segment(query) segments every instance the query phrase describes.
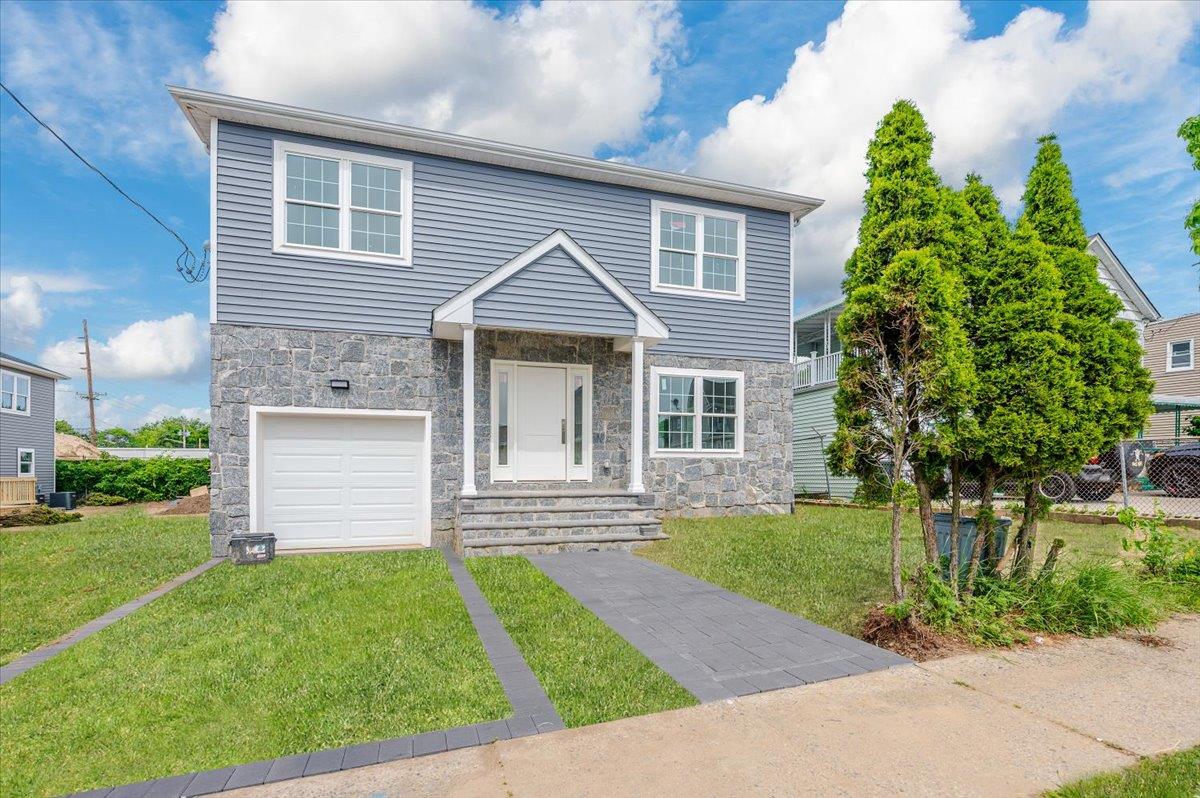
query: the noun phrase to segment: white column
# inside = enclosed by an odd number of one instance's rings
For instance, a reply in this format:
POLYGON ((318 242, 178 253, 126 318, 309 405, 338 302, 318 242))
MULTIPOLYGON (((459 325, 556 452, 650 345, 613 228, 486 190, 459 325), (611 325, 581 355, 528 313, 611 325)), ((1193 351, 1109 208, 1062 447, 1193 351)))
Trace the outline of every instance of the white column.
POLYGON ((644 378, 643 371, 643 339, 634 338, 632 344, 631 395, 631 421, 630 478, 628 490, 634 493, 641 493, 645 490, 642 479, 643 473, 642 459, 643 439, 643 414, 644 410, 643 391, 644 378))
POLYGON ((474 325, 463 325, 463 356, 462 379, 463 407, 463 480, 461 495, 472 496, 476 494, 475 475, 475 449, 474 434, 475 430, 474 407, 475 392, 474 369, 474 325))

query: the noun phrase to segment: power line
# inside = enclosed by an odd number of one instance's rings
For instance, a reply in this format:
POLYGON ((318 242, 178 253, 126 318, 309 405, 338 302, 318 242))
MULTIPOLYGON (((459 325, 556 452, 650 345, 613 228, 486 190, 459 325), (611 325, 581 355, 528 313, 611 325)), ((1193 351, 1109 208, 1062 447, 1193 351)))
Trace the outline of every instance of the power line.
POLYGON ((0 87, 23 110, 38 124, 53 136, 82 163, 107 183, 124 198, 139 209, 178 241, 184 249, 176 259, 176 269, 185 280, 190 283, 202 282, 207 278, 209 267, 209 248, 207 243, 203 248, 203 257, 197 267, 197 256, 180 235, 141 203, 134 199, 100 169, 89 161, 73 147, 53 128, 39 117, 27 106, 4 84, 0 81, 0 87))

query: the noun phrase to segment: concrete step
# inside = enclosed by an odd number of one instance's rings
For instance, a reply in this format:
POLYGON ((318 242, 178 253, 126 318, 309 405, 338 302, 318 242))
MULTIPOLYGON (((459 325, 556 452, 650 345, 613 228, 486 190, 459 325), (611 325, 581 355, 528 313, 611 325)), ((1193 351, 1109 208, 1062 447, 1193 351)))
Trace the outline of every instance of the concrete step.
POLYGON ((579 529, 634 526, 634 527, 647 526, 661 527, 661 523, 657 518, 638 516, 632 517, 625 516, 611 519, 570 519, 556 518, 544 520, 526 520, 504 521, 483 520, 459 524, 464 534, 481 530, 542 529, 579 529))
POLYGON ((571 507, 594 508, 655 508, 655 501, 653 495, 641 494, 631 494, 625 491, 581 490, 531 491, 511 490, 500 492, 487 492, 471 497, 461 497, 458 504, 460 513, 470 513, 492 510, 513 510, 529 508, 550 508, 571 507))
POLYGON ((460 523, 464 528, 488 526, 504 523, 527 525, 534 523, 580 522, 625 520, 632 523, 658 523, 658 518, 650 509, 612 510, 604 508, 579 510, 571 507, 559 508, 533 508, 477 511, 469 513, 460 513, 460 523))
POLYGON ((500 513, 574 513, 597 512, 634 512, 651 511, 653 507, 630 503, 599 504, 595 503, 563 503, 550 506, 526 505, 507 503, 500 507, 459 507, 459 516, 470 516, 500 513))
POLYGON ((600 535, 579 535, 565 534, 540 536, 464 539, 462 544, 465 556, 546 553, 564 551, 628 550, 651 541, 668 539, 667 535, 660 532, 651 535, 619 533, 600 535))

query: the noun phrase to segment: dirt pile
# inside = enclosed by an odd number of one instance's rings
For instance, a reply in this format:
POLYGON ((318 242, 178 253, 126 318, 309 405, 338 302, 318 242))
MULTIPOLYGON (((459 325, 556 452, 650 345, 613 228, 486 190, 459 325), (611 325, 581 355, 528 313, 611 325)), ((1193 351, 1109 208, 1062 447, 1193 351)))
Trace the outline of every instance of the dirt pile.
POLYGON ((207 514, 210 510, 210 495, 206 492, 198 495, 190 495, 179 500, 174 504, 161 512, 162 515, 176 515, 207 514))

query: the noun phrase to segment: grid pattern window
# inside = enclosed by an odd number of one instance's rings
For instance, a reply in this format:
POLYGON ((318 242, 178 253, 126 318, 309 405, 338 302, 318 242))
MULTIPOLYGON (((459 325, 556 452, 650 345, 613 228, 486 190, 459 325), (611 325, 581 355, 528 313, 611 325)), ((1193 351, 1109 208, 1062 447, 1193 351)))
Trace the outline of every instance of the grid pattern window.
POLYGON ((674 369, 653 369, 656 391, 656 432, 652 454, 681 454, 688 453, 738 455, 741 447, 742 374, 737 372, 688 372, 674 369))
POLYGON ((25 477, 30 477, 35 476, 35 451, 31 449, 17 449, 17 466, 18 476, 25 477))
POLYGON ((654 221, 652 226, 655 255, 655 270, 652 288, 657 291, 695 293, 732 298, 744 298, 744 282, 745 216, 697 208, 653 202, 654 221))
POLYGON ((1194 360, 1193 351, 1193 341, 1189 339, 1169 342, 1168 347, 1167 371, 1173 371, 1188 370, 1192 369, 1194 360))
POLYGON ((412 164, 403 160, 276 141, 276 252, 313 255, 325 249, 330 256, 351 260, 411 264, 411 200, 412 164))
POLYGON ((0 410, 13 413, 28 415, 30 411, 30 390, 31 382, 29 376, 12 372, 5 371, 0 373, 0 410))

